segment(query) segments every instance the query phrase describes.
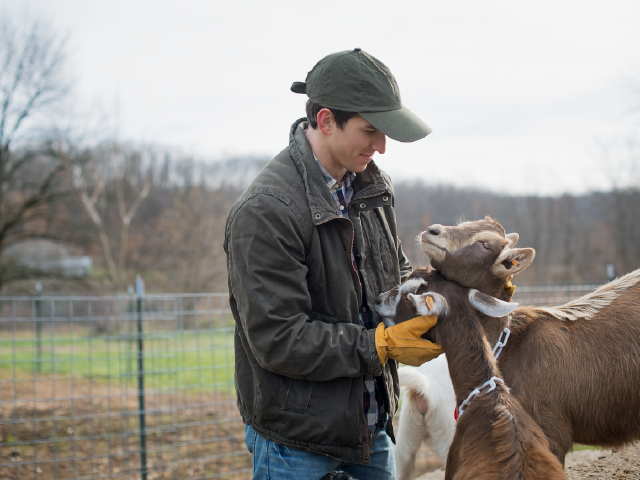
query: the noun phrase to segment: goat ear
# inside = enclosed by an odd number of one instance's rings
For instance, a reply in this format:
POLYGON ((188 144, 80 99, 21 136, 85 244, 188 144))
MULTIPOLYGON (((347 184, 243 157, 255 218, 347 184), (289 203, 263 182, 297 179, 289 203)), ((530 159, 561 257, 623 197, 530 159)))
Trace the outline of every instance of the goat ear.
POLYGON ((514 248, 519 238, 519 234, 517 233, 511 233, 506 235, 507 241, 508 239, 510 243, 508 245, 509 248, 514 248))
POLYGON ((432 292, 428 292, 420 295, 412 294, 408 294, 407 297, 414 305, 417 312, 421 315, 433 315, 437 316, 443 313, 445 313, 448 307, 446 300, 439 294, 432 292))
POLYGON ((470 289, 469 294, 469 301, 475 309, 488 316, 495 317, 502 317, 512 312, 518 305, 518 303, 512 302, 505 302, 489 295, 482 293, 475 289, 470 289))
POLYGON ((496 260, 491 268, 492 274, 497 277, 506 277, 517 274, 531 264, 535 257, 535 250, 531 248, 523 248, 519 249, 505 249, 496 260))

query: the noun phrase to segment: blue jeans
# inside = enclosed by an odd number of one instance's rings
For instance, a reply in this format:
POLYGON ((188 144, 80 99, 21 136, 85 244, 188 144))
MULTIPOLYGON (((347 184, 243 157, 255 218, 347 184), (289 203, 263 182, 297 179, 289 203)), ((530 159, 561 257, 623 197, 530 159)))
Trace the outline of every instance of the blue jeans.
POLYGON ((293 478, 308 480, 317 480, 327 473, 334 471, 342 470, 359 480, 396 480, 393 445, 387 434, 382 431, 373 436, 373 445, 369 466, 352 463, 343 462, 321 454, 316 454, 280 445, 266 439, 259 434, 249 425, 245 425, 245 440, 248 450, 252 454, 253 468, 253 480, 289 480, 293 478))

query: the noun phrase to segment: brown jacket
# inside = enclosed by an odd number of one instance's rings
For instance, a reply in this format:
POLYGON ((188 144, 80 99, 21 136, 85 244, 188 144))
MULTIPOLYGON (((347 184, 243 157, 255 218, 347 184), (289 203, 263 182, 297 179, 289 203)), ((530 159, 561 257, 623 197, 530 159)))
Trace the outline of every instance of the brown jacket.
MULTIPOLYGON (((349 207, 349 219, 338 215, 323 176, 316 163, 304 132, 303 118, 291 127, 289 146, 271 161, 232 207, 227 220, 224 245, 229 275, 230 306, 236 322, 235 339, 235 379, 238 407, 243 417, 258 433, 275 442, 334 457, 344 461, 369 464, 370 443, 363 408, 363 374, 381 375, 386 411, 392 416, 397 409, 399 391, 396 362, 390 360, 383 369, 377 356, 373 331, 360 326, 358 313, 364 292, 370 311, 379 293, 389 290, 408 276, 411 270, 397 237, 393 190, 389 178, 373 162, 354 180, 354 195, 349 207), (350 259, 352 247, 364 282, 362 286, 350 259)), ((386 430, 394 438, 390 418, 386 430)))

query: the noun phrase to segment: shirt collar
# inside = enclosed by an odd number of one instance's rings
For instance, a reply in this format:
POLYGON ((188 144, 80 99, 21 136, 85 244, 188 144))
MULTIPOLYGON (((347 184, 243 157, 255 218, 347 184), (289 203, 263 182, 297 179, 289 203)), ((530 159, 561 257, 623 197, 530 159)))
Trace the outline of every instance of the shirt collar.
POLYGON ((347 171, 341 182, 336 181, 334 177, 328 173, 319 161, 313 152, 313 157, 320 169, 325 179, 328 188, 331 190, 343 187, 342 183, 344 182, 344 188, 347 189, 350 187, 356 176, 354 172, 347 171))

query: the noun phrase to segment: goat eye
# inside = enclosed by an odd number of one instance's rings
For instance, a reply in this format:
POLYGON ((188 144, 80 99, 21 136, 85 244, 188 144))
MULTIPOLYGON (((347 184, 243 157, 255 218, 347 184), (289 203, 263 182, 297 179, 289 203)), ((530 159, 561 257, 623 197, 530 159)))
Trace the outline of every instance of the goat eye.
POLYGON ((482 242, 483 245, 485 249, 489 249, 489 243, 487 242, 482 242))

